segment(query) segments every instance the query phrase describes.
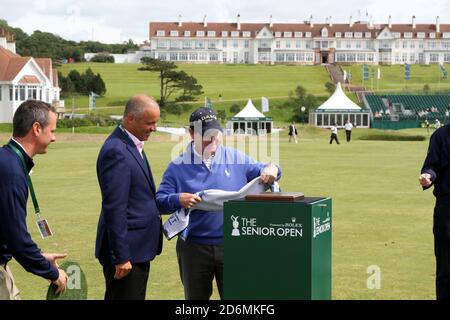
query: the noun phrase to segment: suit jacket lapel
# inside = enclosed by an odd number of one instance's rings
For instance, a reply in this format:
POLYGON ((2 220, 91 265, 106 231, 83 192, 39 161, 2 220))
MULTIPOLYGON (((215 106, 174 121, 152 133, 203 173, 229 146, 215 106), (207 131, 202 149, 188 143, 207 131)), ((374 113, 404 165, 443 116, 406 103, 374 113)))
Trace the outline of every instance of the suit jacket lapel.
POLYGON ((116 129, 117 134, 121 137, 124 142, 125 143, 128 150, 132 155, 139 165, 143 171, 146 178, 149 183, 152 190, 155 195, 156 191, 155 193, 155 187, 152 175, 150 169, 143 158, 140 154, 137 148, 131 139, 127 134, 127 133, 123 131, 119 128, 116 129))

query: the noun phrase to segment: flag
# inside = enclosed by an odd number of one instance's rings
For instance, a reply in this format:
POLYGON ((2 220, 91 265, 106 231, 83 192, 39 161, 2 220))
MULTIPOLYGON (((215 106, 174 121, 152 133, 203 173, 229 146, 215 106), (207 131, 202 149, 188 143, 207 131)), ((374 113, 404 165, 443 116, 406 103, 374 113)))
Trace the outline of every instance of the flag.
POLYGON ((207 97, 205 95, 205 108, 209 108, 212 109, 212 104, 211 100, 207 97))
POLYGON ((410 80, 410 65, 405 63, 404 66, 404 80, 410 80))
POLYGON ((262 97, 261 100, 262 108, 262 112, 269 112, 269 102, 268 98, 264 97, 262 97))
POLYGON ((364 64, 363 67, 363 80, 368 80, 369 78, 369 69, 368 65, 364 64))
POLYGON ((377 79, 381 79, 381 71, 379 67, 378 66, 378 70, 377 79))

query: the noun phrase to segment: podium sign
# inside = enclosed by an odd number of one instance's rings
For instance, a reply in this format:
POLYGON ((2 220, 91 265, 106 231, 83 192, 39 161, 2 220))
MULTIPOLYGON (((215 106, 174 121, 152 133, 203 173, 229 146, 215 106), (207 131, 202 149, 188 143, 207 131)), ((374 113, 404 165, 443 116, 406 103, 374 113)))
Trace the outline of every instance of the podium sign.
POLYGON ((300 200, 289 202, 285 201, 243 200, 225 202, 224 208, 224 299, 277 299, 326 300, 331 299, 332 245, 332 202, 330 198, 305 197, 300 200))

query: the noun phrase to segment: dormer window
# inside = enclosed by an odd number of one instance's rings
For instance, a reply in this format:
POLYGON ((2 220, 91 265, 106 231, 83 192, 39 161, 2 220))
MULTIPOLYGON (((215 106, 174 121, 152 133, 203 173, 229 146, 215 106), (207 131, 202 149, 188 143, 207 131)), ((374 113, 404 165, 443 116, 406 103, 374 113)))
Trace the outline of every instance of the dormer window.
POLYGON ((342 35, 341 32, 336 32, 335 35, 336 38, 341 38, 342 35))
POLYGON ((204 37, 205 36, 205 32, 203 31, 197 31, 196 34, 197 37, 204 37))
POLYGON ((275 37, 281 37, 281 32, 275 32, 275 37))
POLYGON ((251 32, 247 31, 244 31, 243 33, 243 37, 251 37, 251 32))
POLYGON ((301 32, 295 32, 294 37, 299 38, 303 37, 303 33, 301 32))
POLYGON ((371 38, 371 33, 370 32, 366 32, 365 34, 365 38, 371 38))
POLYGON ((305 37, 310 38, 311 38, 311 32, 306 32, 305 35, 305 37))
POLYGON ((208 31, 207 35, 209 36, 207 37, 215 37, 216 36, 216 32, 214 31, 208 31))
POLYGON ((170 36, 173 37, 178 37, 178 31, 174 30, 173 30, 171 31, 170 32, 170 36))
POLYGON ((158 30, 157 32, 157 36, 160 37, 164 37, 165 35, 165 31, 163 30, 158 30))
POLYGON ((426 34, 425 36, 425 32, 418 32, 417 34, 417 38, 421 39, 425 38, 426 34))
POLYGON ((352 32, 345 32, 345 38, 352 38, 353 34, 352 32))
POLYGON ((190 31, 184 31, 184 36, 186 37, 190 37, 191 35, 190 31))
POLYGON ((436 39, 436 33, 433 32, 429 34, 429 37, 434 39, 435 37, 436 39))
POLYGON ((232 31, 231 33, 231 37, 239 37, 239 31, 232 31))
POLYGON ((355 38, 362 38, 362 32, 355 32, 354 35, 355 38))
POLYGON ((324 28, 323 30, 322 28, 321 36, 325 38, 328 37, 328 30, 324 28))
POLYGON ((284 32, 283 36, 286 38, 288 38, 292 37, 292 32, 284 32))
POLYGON ((228 31, 222 31, 221 33, 222 37, 228 37, 228 31))

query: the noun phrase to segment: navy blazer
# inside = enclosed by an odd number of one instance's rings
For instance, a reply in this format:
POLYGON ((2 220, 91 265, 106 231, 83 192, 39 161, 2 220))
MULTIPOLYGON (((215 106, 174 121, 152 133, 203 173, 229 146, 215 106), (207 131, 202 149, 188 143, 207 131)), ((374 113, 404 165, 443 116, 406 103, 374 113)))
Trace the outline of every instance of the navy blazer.
POLYGON ((100 151, 97 162, 97 175, 102 195, 102 207, 98 225, 95 255, 102 265, 109 264, 118 264, 126 262, 139 263, 151 261, 162 251, 162 228, 161 217, 155 199, 155 185, 150 167, 142 157, 130 137, 120 128, 116 128, 114 132, 108 137, 100 151))
MULTIPOLYGON (((57 279, 59 275, 57 268, 51 265, 43 256, 40 250, 29 234, 26 223, 28 191, 27 178, 21 160, 17 154, 7 147, 0 148, 0 264, 7 263, 13 257, 29 272, 42 277, 53 281, 57 279)), ((28 171, 34 166, 33 161, 24 151, 20 146, 13 141, 9 142, 17 147, 22 154, 26 162, 28 171)), ((40 191, 38 186, 36 191, 40 191)))

